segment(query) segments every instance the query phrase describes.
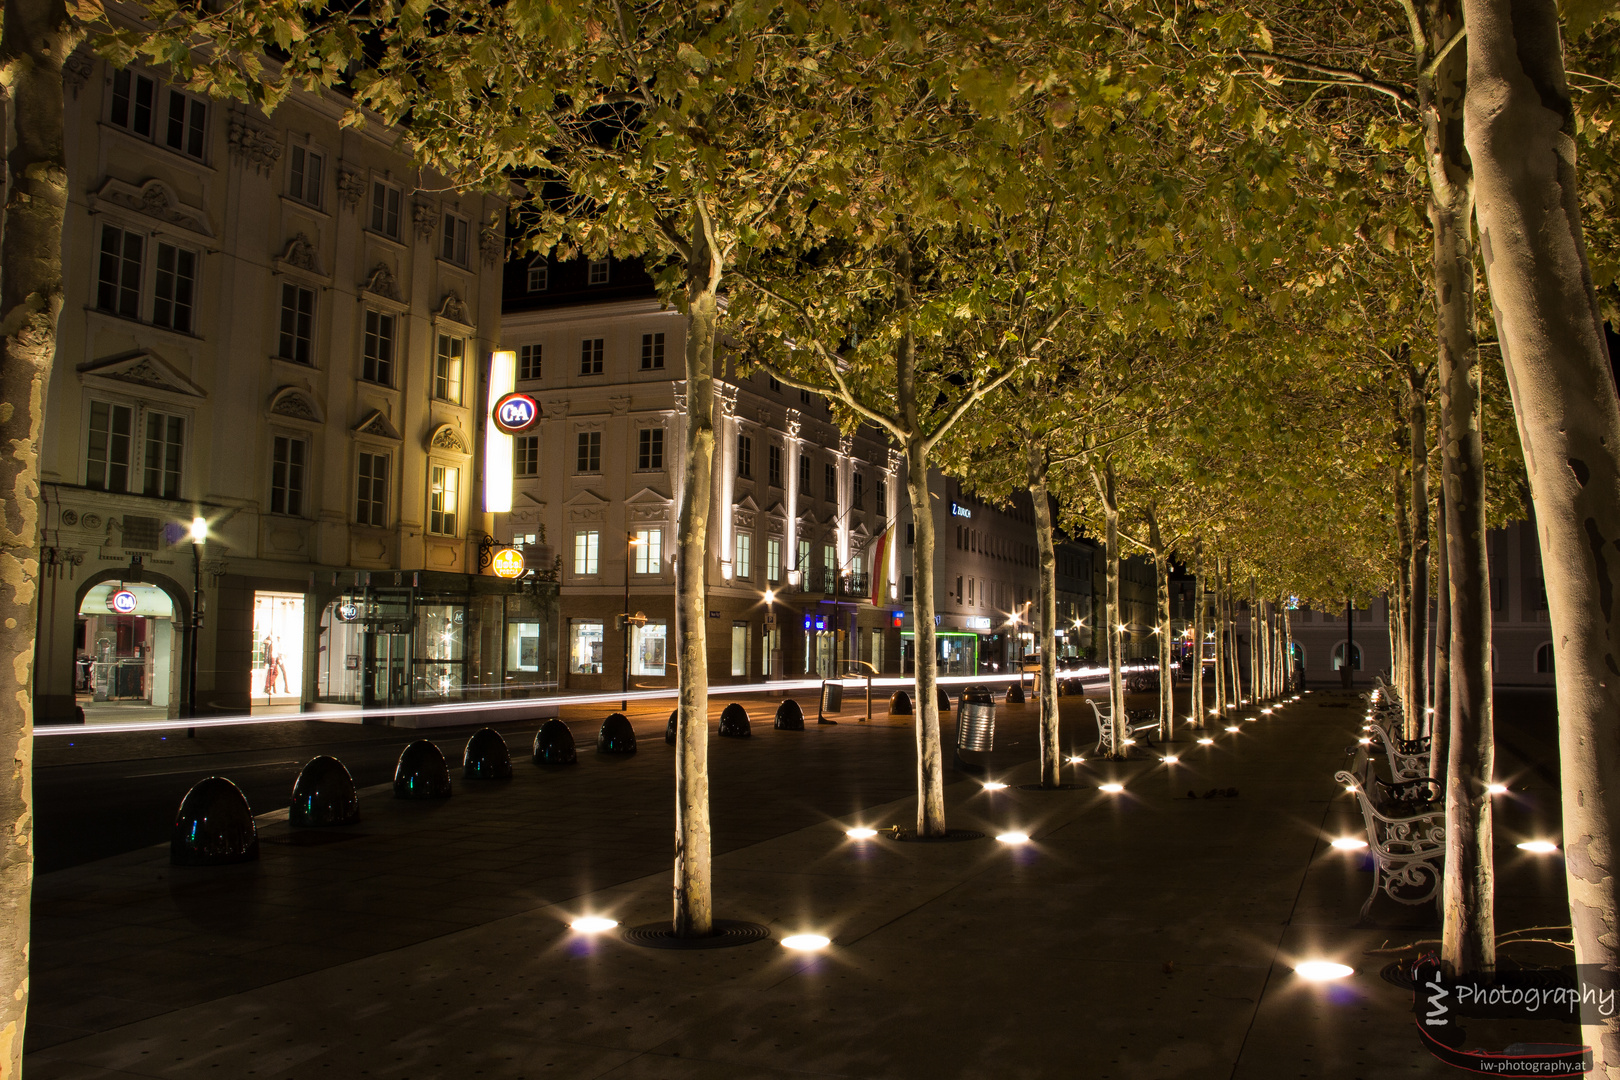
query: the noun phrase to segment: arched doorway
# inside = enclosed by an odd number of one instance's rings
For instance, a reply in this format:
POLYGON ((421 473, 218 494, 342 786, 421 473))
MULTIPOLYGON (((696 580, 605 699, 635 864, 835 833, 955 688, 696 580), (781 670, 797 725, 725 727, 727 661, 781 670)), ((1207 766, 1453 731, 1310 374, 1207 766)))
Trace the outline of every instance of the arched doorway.
POLYGON ((1332 655, 1332 670, 1339 671, 1345 666, 1345 659, 1347 644, 1350 649, 1350 666, 1352 670, 1358 671, 1362 670, 1362 658, 1360 645, 1341 641, 1334 647, 1332 655))
POLYGON ((87 722, 169 718, 178 716, 183 702, 189 643, 186 631, 190 607, 178 585, 158 575, 140 574, 140 580, 128 580, 124 571, 108 571, 92 576, 77 593, 72 661, 74 697, 87 722))

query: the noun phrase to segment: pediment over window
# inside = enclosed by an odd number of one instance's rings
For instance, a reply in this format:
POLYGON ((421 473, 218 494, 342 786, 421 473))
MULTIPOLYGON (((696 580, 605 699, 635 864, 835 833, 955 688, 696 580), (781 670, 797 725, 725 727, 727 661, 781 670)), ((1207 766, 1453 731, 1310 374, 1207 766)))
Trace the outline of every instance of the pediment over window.
POLYGON ((597 507, 605 505, 607 500, 600 495, 588 489, 583 489, 567 500, 564 505, 574 508, 583 507, 597 507))
POLYGON ((467 330, 472 330, 467 306, 458 292, 452 290, 445 295, 440 308, 435 314, 439 320, 454 323, 467 330))
POLYGON ((322 273, 319 263, 318 252, 315 245, 306 234, 299 232, 290 239, 284 251, 276 260, 278 268, 285 270, 290 269, 317 275, 322 273))
POLYGON ((197 398, 207 398, 206 392, 189 378, 162 358, 146 349, 89 361, 77 366, 77 370, 83 375, 92 375, 197 398))
POLYGON ((366 435, 388 439, 395 441, 402 441, 402 437, 398 430, 387 417, 379 410, 374 410, 352 429, 355 434, 366 435))
POLYGON ((313 398, 305 392, 293 386, 285 386, 278 389, 272 396, 269 407, 269 413, 321 424, 324 420, 323 414, 313 398))
POLYGON ((441 425, 433 431, 428 440, 428 447, 432 449, 449 450, 460 454, 467 455, 471 452, 465 439, 462 435, 453 425, 447 423, 441 425))
POLYGON ((758 505, 751 495, 744 494, 742 498, 734 501, 734 508, 740 512, 757 512, 759 508, 758 505))
POLYGON ((110 177, 92 199, 92 203, 102 202, 128 210, 173 227, 183 229, 200 237, 211 239, 214 235, 201 208, 183 204, 173 189, 161 180, 152 179, 138 186, 110 177))
POLYGON ((673 499, 651 488, 644 487, 626 500, 628 504, 634 505, 639 504, 655 504, 661 507, 667 507, 673 504, 673 499))
POLYGON ((401 304, 400 289, 395 275, 386 262, 379 261, 373 268, 359 289, 363 298, 388 300, 394 304, 401 304))

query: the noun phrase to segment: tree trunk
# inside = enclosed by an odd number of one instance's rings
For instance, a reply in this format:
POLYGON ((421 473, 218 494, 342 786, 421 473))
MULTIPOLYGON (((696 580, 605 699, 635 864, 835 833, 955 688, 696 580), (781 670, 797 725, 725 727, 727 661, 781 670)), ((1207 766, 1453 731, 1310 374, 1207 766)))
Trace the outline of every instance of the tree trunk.
POLYGON ((1262 692, 1261 677, 1261 665, 1260 616, 1255 579, 1251 577, 1248 603, 1250 630, 1250 692, 1251 704, 1257 704, 1262 692))
POLYGON ((1410 402, 1411 489, 1410 496, 1411 551, 1409 575, 1408 635, 1403 652, 1407 659, 1405 680, 1409 688, 1412 738, 1422 735, 1427 727, 1425 710, 1429 698, 1427 642, 1430 604, 1429 579, 1430 539, 1427 430, 1428 408, 1425 374, 1414 367, 1411 371, 1410 402))
POLYGON ((1189 723, 1194 728, 1203 728, 1207 723, 1203 686, 1203 652, 1206 630, 1205 606, 1205 578, 1202 565, 1202 546, 1200 542, 1196 551, 1193 595, 1195 608, 1193 629, 1194 647, 1194 656, 1191 668, 1192 684, 1190 688, 1191 704, 1189 723))
MULTIPOLYGON (((1614 850, 1620 806, 1620 642, 1620 552, 1620 409, 1584 247, 1577 180, 1574 118, 1563 66, 1556 9, 1551 0, 1463 0, 1469 27, 1467 50, 1471 83, 1466 116, 1467 144, 1478 173, 1478 220, 1493 311, 1514 401, 1540 537, 1555 655, 1566 871, 1577 963, 1620 966, 1620 899, 1614 850)), ((1620 1017, 1605 1018, 1583 1005, 1583 1033, 1594 1052, 1595 1076, 1620 1077, 1620 1017)))
POLYGON ((1215 560, 1214 603, 1215 628, 1213 638, 1215 645, 1214 668, 1214 688, 1215 698, 1214 715, 1217 720, 1224 720, 1227 713, 1228 689, 1227 658, 1229 654, 1226 639, 1226 629, 1224 581, 1221 558, 1217 556, 1215 560))
POLYGON ((1126 752, 1124 741, 1126 730, 1123 681, 1121 669, 1123 638, 1120 626, 1120 595, 1119 516, 1117 504, 1115 475, 1111 461, 1100 475, 1093 467, 1092 474, 1105 513, 1106 606, 1105 615, 1107 627, 1110 708, 1113 719, 1113 736, 1109 752, 1111 757, 1122 758, 1126 752))
POLYGON ((70 24, 62 0, 6 0, 0 37, 0 88, 8 99, 0 113, 0 147, 6 147, 6 200, 0 232, 0 401, 0 439, 9 450, 0 466, 0 489, 8 493, 0 533, 0 552, 6 584, 0 652, 12 658, 13 688, 0 708, 0 742, 13 748, 13 767, 0 791, 0 820, 9 821, 9 839, 0 855, 0 982, 12 990, 0 995, 0 1078, 20 1077, 29 991, 30 912, 32 877, 32 702, 41 550, 38 455, 44 424, 49 373, 55 358, 57 322, 64 299, 61 250, 68 186, 64 134, 63 63, 82 35, 70 24))
POLYGON ((1244 701, 1244 685, 1241 667, 1241 648, 1239 634, 1240 625, 1237 614, 1237 602, 1233 592, 1231 576, 1232 572, 1231 559, 1227 558, 1223 581, 1226 606, 1225 621, 1231 632, 1231 646, 1228 653, 1231 670, 1231 681, 1230 694, 1227 705, 1236 710, 1244 701))
POLYGON ((1157 619, 1157 655, 1159 666, 1159 719, 1162 726, 1162 739, 1172 741, 1174 733, 1173 686, 1171 679, 1171 642, 1172 620, 1168 571, 1168 561, 1154 508, 1150 505, 1145 512, 1149 530, 1149 541, 1153 555, 1156 579, 1157 619))
MULTIPOLYGON (((1444 782, 1449 768, 1449 739, 1451 687, 1450 650, 1452 600, 1450 590, 1448 548, 1444 494, 1438 495, 1437 518, 1440 534, 1438 551, 1436 619, 1434 635, 1436 642, 1434 680, 1433 711, 1429 715, 1429 733, 1431 737, 1431 777, 1444 782)), ((1442 431, 1445 426, 1445 410, 1442 410, 1442 431)))
POLYGON ((1057 788, 1061 783, 1061 753, 1056 672, 1056 620, 1055 551, 1051 505, 1046 481, 1048 464, 1045 442, 1031 438, 1027 444, 1028 485, 1034 508, 1037 544, 1039 554, 1040 670, 1038 687, 1040 727, 1040 783, 1043 788, 1057 788))
MULTIPOLYGON (((1396 570, 1388 608, 1391 655, 1391 681, 1399 696, 1403 708, 1404 738, 1413 738, 1413 701, 1407 681, 1406 645, 1409 640, 1407 625, 1411 584, 1410 579, 1412 553, 1411 532, 1408 519, 1410 504, 1405 472, 1406 461, 1392 466, 1392 475, 1397 548, 1396 570)), ((1407 440, 1403 437, 1400 441, 1404 445, 1407 440)))
POLYGON ((676 573, 676 608, 679 648, 676 780, 676 837, 673 934, 683 937, 703 937, 713 933, 711 834, 707 761, 707 537, 711 500, 711 479, 714 449, 714 349, 718 317, 718 292, 722 269, 706 207, 695 201, 691 257, 686 282, 689 326, 685 352, 687 419, 676 573))
POLYGON ((925 837, 942 837, 948 832, 943 791, 943 763, 938 703, 934 597, 934 566, 935 526, 928 484, 928 455, 916 413, 916 355, 914 338, 907 333, 896 348, 897 398, 911 437, 904 447, 907 465, 907 486, 914 526, 913 566, 914 586, 913 618, 915 650, 915 729, 918 776, 917 835, 925 837))

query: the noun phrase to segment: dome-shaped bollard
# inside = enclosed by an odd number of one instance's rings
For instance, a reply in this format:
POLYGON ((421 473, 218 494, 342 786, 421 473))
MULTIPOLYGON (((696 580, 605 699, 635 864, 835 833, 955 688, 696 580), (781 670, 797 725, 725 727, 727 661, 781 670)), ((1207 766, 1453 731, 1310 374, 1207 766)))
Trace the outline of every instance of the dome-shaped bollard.
POLYGON ((394 794, 397 799, 430 799, 447 798, 453 793, 446 758, 434 742, 423 739, 408 744, 402 752, 398 761, 394 778, 394 794))
POLYGON ((474 733, 469 739, 464 750, 463 765, 464 778, 486 780, 509 780, 514 776, 510 754, 502 735, 486 726, 474 733))
POLYGON ((725 707, 720 718, 718 733, 721 737, 746 738, 751 736, 750 720, 745 709, 741 704, 733 702, 725 707))
POLYGON ((629 721, 622 713, 612 713, 605 719, 597 738, 597 754, 616 755, 631 755, 637 752, 636 737, 629 721))
POLYGON ((667 745, 675 745, 677 736, 678 709, 671 712, 667 725, 665 735, 665 740, 667 745))
POLYGON ((253 814, 245 797, 236 785, 224 777, 212 776, 200 781, 187 792, 179 807, 171 836, 171 864, 182 866, 202 866, 230 864, 258 860, 259 846, 253 814))
POLYGON ((774 725, 775 729, 779 730, 800 731, 804 730, 804 718, 802 709, 796 701, 790 698, 782 701, 776 711, 774 725))
POLYGON ((1024 704, 1026 699, 1024 690, 1021 685, 1016 683, 1009 686, 1006 695, 1006 703, 1010 705, 1017 704, 1024 704))
POLYGON ((554 718, 546 721, 538 731, 533 742, 532 755, 535 764, 559 766, 576 764, 578 759, 575 742, 570 729, 559 719, 554 718))
POLYGON ((915 715, 911 696, 904 690, 897 690, 891 697, 889 705, 890 715, 899 716, 915 715))
POLYGON ((942 686, 936 686, 938 709, 942 712, 949 712, 953 706, 948 691, 942 686))
POLYGON ((323 755, 314 758, 304 766, 295 782, 289 808, 289 824, 295 828, 341 826, 355 824, 360 818, 356 786, 350 773, 337 758, 323 755))

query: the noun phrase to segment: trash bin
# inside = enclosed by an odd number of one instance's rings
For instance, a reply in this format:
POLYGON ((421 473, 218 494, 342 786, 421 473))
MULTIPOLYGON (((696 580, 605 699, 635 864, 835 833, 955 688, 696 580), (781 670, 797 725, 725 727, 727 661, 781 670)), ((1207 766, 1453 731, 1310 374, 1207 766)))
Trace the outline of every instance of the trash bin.
POLYGON ((957 712, 957 744, 960 749, 983 752, 993 750, 995 705, 986 699, 990 696, 964 693, 957 712))

